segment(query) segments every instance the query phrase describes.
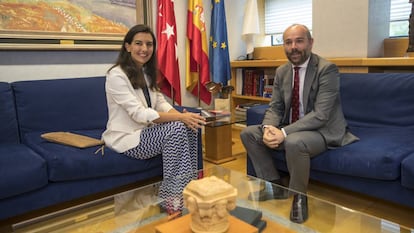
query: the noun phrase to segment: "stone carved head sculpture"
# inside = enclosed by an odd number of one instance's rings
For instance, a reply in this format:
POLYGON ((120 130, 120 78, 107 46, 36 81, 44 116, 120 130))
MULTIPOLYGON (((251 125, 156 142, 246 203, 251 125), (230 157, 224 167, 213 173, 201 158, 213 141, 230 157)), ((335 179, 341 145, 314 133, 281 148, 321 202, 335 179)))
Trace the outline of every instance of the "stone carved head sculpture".
POLYGON ((183 192, 185 206, 189 211, 191 215, 191 228, 193 232, 200 233, 200 232, 207 233, 217 233, 226 232, 229 227, 229 220, 228 222, 229 211, 236 207, 236 203, 237 189, 226 182, 214 176, 210 176, 199 180, 192 180, 186 187, 183 192))

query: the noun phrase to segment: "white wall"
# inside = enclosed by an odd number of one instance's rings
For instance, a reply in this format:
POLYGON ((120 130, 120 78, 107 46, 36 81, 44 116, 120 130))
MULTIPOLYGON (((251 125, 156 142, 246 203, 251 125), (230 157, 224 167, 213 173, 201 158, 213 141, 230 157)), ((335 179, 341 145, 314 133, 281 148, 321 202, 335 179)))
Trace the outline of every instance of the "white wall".
POLYGON ((320 0, 313 0, 313 36, 315 40, 314 49, 313 51, 323 56, 333 57, 337 56, 338 50, 341 50, 341 56, 348 57, 346 56, 364 57, 367 55, 365 50, 368 36, 368 30, 361 30, 368 27, 368 18, 366 14, 368 7, 368 1, 353 1, 353 4, 341 4, 342 0, 332 0, 328 1, 320 0), (325 21, 325 23, 321 25, 317 23, 325 21))
POLYGON ((0 81, 11 82, 16 81, 61 78, 89 77, 94 76, 104 76, 106 71, 116 60, 118 52, 114 51, 0 51, 0 81))
POLYGON ((313 51, 322 56, 329 57, 376 57, 383 56, 383 39, 388 37, 389 31, 389 14, 390 0, 356 0, 352 1, 334 0, 313 0, 313 35, 315 42, 313 51), (344 2, 349 2, 353 4, 344 4, 344 2))

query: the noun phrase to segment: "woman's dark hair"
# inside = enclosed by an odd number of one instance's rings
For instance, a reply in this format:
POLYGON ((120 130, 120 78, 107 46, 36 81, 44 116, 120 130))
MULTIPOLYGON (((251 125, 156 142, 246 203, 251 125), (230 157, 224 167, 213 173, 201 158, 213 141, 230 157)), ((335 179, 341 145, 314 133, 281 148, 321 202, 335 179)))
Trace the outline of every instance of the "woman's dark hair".
POLYGON ((140 88, 144 88, 146 84, 143 74, 136 65, 132 59, 130 52, 127 51, 125 43, 132 44, 134 36, 138 33, 148 33, 152 36, 153 42, 153 53, 150 59, 144 66, 144 71, 150 79, 150 84, 149 88, 153 90, 159 90, 157 83, 157 68, 156 47, 156 40, 155 36, 150 27, 146 25, 140 24, 132 27, 127 33, 124 38, 121 49, 116 62, 108 71, 119 65, 126 74, 130 81, 132 85, 135 89, 140 88))

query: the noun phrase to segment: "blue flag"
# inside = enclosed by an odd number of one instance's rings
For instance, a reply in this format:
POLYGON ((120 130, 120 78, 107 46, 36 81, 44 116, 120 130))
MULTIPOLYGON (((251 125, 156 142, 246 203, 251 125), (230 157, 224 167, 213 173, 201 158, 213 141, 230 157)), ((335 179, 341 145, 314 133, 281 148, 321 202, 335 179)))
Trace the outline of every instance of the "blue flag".
POLYGON ((231 72, 228 45, 227 34, 226 17, 225 13, 224 0, 211 0, 212 4, 211 27, 210 31, 209 50, 209 62, 212 81, 216 83, 221 83, 225 86, 227 86, 227 82, 231 79, 231 72))

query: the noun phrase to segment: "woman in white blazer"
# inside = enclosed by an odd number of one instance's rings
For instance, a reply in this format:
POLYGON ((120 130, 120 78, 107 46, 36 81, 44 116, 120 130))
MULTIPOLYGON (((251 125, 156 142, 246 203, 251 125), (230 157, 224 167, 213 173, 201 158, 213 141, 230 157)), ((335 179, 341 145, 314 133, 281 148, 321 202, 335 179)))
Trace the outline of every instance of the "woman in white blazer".
POLYGON ((197 129, 205 124, 205 119, 198 114, 185 111, 181 113, 174 109, 165 99, 157 85, 157 59, 155 55, 156 47, 155 37, 151 29, 144 25, 136 25, 129 30, 124 39, 122 47, 116 62, 107 72, 105 85, 109 116, 106 129, 101 137, 107 146, 118 152, 137 159, 147 159, 162 154, 163 160, 163 171, 164 179, 169 181, 170 185, 162 185, 160 192, 161 198, 167 200, 165 208, 171 213, 182 211, 183 203, 181 193, 186 184, 190 181, 191 177, 186 180, 174 178, 181 176, 187 176, 197 170, 197 129))

